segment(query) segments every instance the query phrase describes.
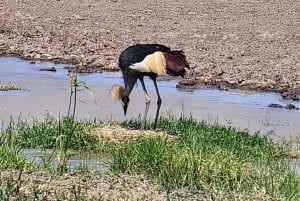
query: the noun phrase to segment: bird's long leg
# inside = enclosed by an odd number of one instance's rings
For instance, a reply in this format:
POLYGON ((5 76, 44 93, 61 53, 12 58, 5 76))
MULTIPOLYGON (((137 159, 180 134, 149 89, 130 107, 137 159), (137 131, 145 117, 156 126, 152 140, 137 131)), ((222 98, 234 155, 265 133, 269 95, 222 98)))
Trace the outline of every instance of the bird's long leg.
POLYGON ((146 88, 145 85, 143 78, 140 78, 141 83, 143 88, 146 100, 146 106, 144 115, 141 129, 142 130, 144 129, 147 115, 149 107, 151 101, 150 99, 146 88))
POLYGON ((157 110, 154 123, 154 129, 156 129, 157 123, 158 118, 161 105, 162 101, 159 93, 158 87, 156 81, 156 76, 151 77, 152 81, 153 80, 155 87, 158 99, 157 102, 157 110))

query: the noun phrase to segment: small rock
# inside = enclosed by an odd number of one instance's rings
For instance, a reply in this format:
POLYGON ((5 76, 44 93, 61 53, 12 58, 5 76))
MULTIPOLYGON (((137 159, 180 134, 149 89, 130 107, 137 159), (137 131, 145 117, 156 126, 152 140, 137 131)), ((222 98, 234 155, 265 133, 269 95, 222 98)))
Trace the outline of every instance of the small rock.
POLYGON ((284 107, 289 110, 296 110, 300 109, 293 104, 290 103, 286 105, 288 106, 284 107))
POLYGON ((179 85, 182 86, 195 86, 197 83, 195 79, 184 79, 180 81, 179 80, 179 85))
POLYGON ((295 105, 290 103, 288 104, 284 107, 280 104, 275 103, 271 103, 267 106, 269 107, 278 108, 284 108, 290 110, 298 110, 299 108, 295 106, 295 105))
POLYGON ((276 108, 282 108, 284 107, 280 104, 275 103, 271 103, 267 106, 269 107, 276 108))
POLYGON ((33 57, 34 59, 39 60, 41 57, 41 55, 39 54, 35 54, 33 57))
POLYGON ((226 72, 222 69, 218 69, 216 72, 216 76, 221 76, 226 72))
POLYGON ((56 72, 56 68, 54 67, 43 67, 45 68, 41 68, 40 71, 47 71, 56 72))

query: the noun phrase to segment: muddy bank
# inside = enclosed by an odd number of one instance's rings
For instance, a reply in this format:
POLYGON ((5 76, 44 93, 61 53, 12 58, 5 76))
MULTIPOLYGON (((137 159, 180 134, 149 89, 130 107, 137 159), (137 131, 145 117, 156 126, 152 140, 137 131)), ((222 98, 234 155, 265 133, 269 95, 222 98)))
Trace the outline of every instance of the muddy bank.
POLYGON ((284 98, 298 100, 300 96, 300 18, 299 1, 294 0, 278 1, 264 1, 254 0, 234 1, 212 0, 161 1, 148 0, 141 3, 130 0, 104 1, 91 0, 87 1, 47 0, 49 1, 35 0, 20 1, 14 0, 2 0, 0 4, 0 55, 13 55, 32 60, 51 60, 73 64, 76 72, 98 72, 104 70, 117 70, 117 59, 121 50, 130 45, 137 43, 161 43, 176 49, 183 49, 186 53, 192 68, 186 79, 179 83, 180 88, 195 88, 203 86, 211 86, 223 89, 230 88, 247 89, 262 91, 272 91, 281 93, 284 98))

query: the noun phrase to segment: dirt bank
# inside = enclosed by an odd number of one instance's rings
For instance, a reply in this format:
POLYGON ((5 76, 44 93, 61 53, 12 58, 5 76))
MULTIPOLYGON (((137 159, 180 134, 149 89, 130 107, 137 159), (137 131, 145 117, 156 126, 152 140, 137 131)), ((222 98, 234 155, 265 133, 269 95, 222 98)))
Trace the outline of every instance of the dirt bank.
POLYGON ((9 200, 39 200, 43 201, 52 200, 85 200, 122 201, 140 200, 159 201, 172 200, 170 201, 185 200, 189 201, 202 200, 212 201, 213 200, 221 201, 237 200, 235 201, 271 200, 265 193, 266 192, 258 191, 249 195, 245 195, 237 193, 228 194, 223 192, 216 192, 202 191, 192 192, 187 189, 181 189, 168 193, 159 186, 141 176, 115 175, 102 175, 92 172, 76 172, 68 173, 58 177, 45 172, 24 172, 21 174, 17 171, 0 171, 0 185, 3 189, 2 194, 3 199, 9 197, 9 200))
POLYGON ((274 0, 270 1, 248 0, 190 0, 174 1, 164 0, 160 1, 148 0, 139 1, 127 0, 70 0, 27 0, 23 1, 13 0, 1 0, 0 5, 0 55, 13 55, 32 60, 53 60, 75 64, 77 72, 98 72, 104 70, 117 70, 117 57, 121 50, 130 45, 137 43, 162 43, 174 49, 183 49, 186 53, 192 69, 186 78, 179 83, 180 88, 192 88, 204 86, 211 86, 221 88, 236 88, 278 92, 288 99, 299 100, 300 93, 300 2, 296 0, 274 0))

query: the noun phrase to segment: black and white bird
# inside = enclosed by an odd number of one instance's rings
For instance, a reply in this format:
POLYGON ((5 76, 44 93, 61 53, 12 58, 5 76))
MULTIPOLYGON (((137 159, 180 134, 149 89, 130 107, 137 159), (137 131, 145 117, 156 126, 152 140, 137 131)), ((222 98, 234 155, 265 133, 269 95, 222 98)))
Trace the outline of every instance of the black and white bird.
POLYGON ((144 82, 144 76, 149 76, 151 80, 153 80, 157 95, 158 98, 157 103, 157 109, 154 124, 154 129, 156 128, 161 104, 162 102, 159 92, 156 80, 158 76, 162 76, 167 74, 173 76, 184 76, 186 72, 185 68, 189 68, 189 65, 186 59, 185 55, 183 51, 174 51, 167 47, 163 45, 159 44, 139 44, 128 47, 119 55, 119 66, 123 75, 125 87, 118 85, 114 85, 111 90, 110 94, 112 99, 122 100, 123 107, 125 116, 127 111, 128 105, 130 101, 129 96, 134 86, 139 79, 145 94, 146 102, 146 108, 144 114, 142 125, 141 129, 143 130, 145 126, 145 123, 150 103, 150 99, 144 82))

